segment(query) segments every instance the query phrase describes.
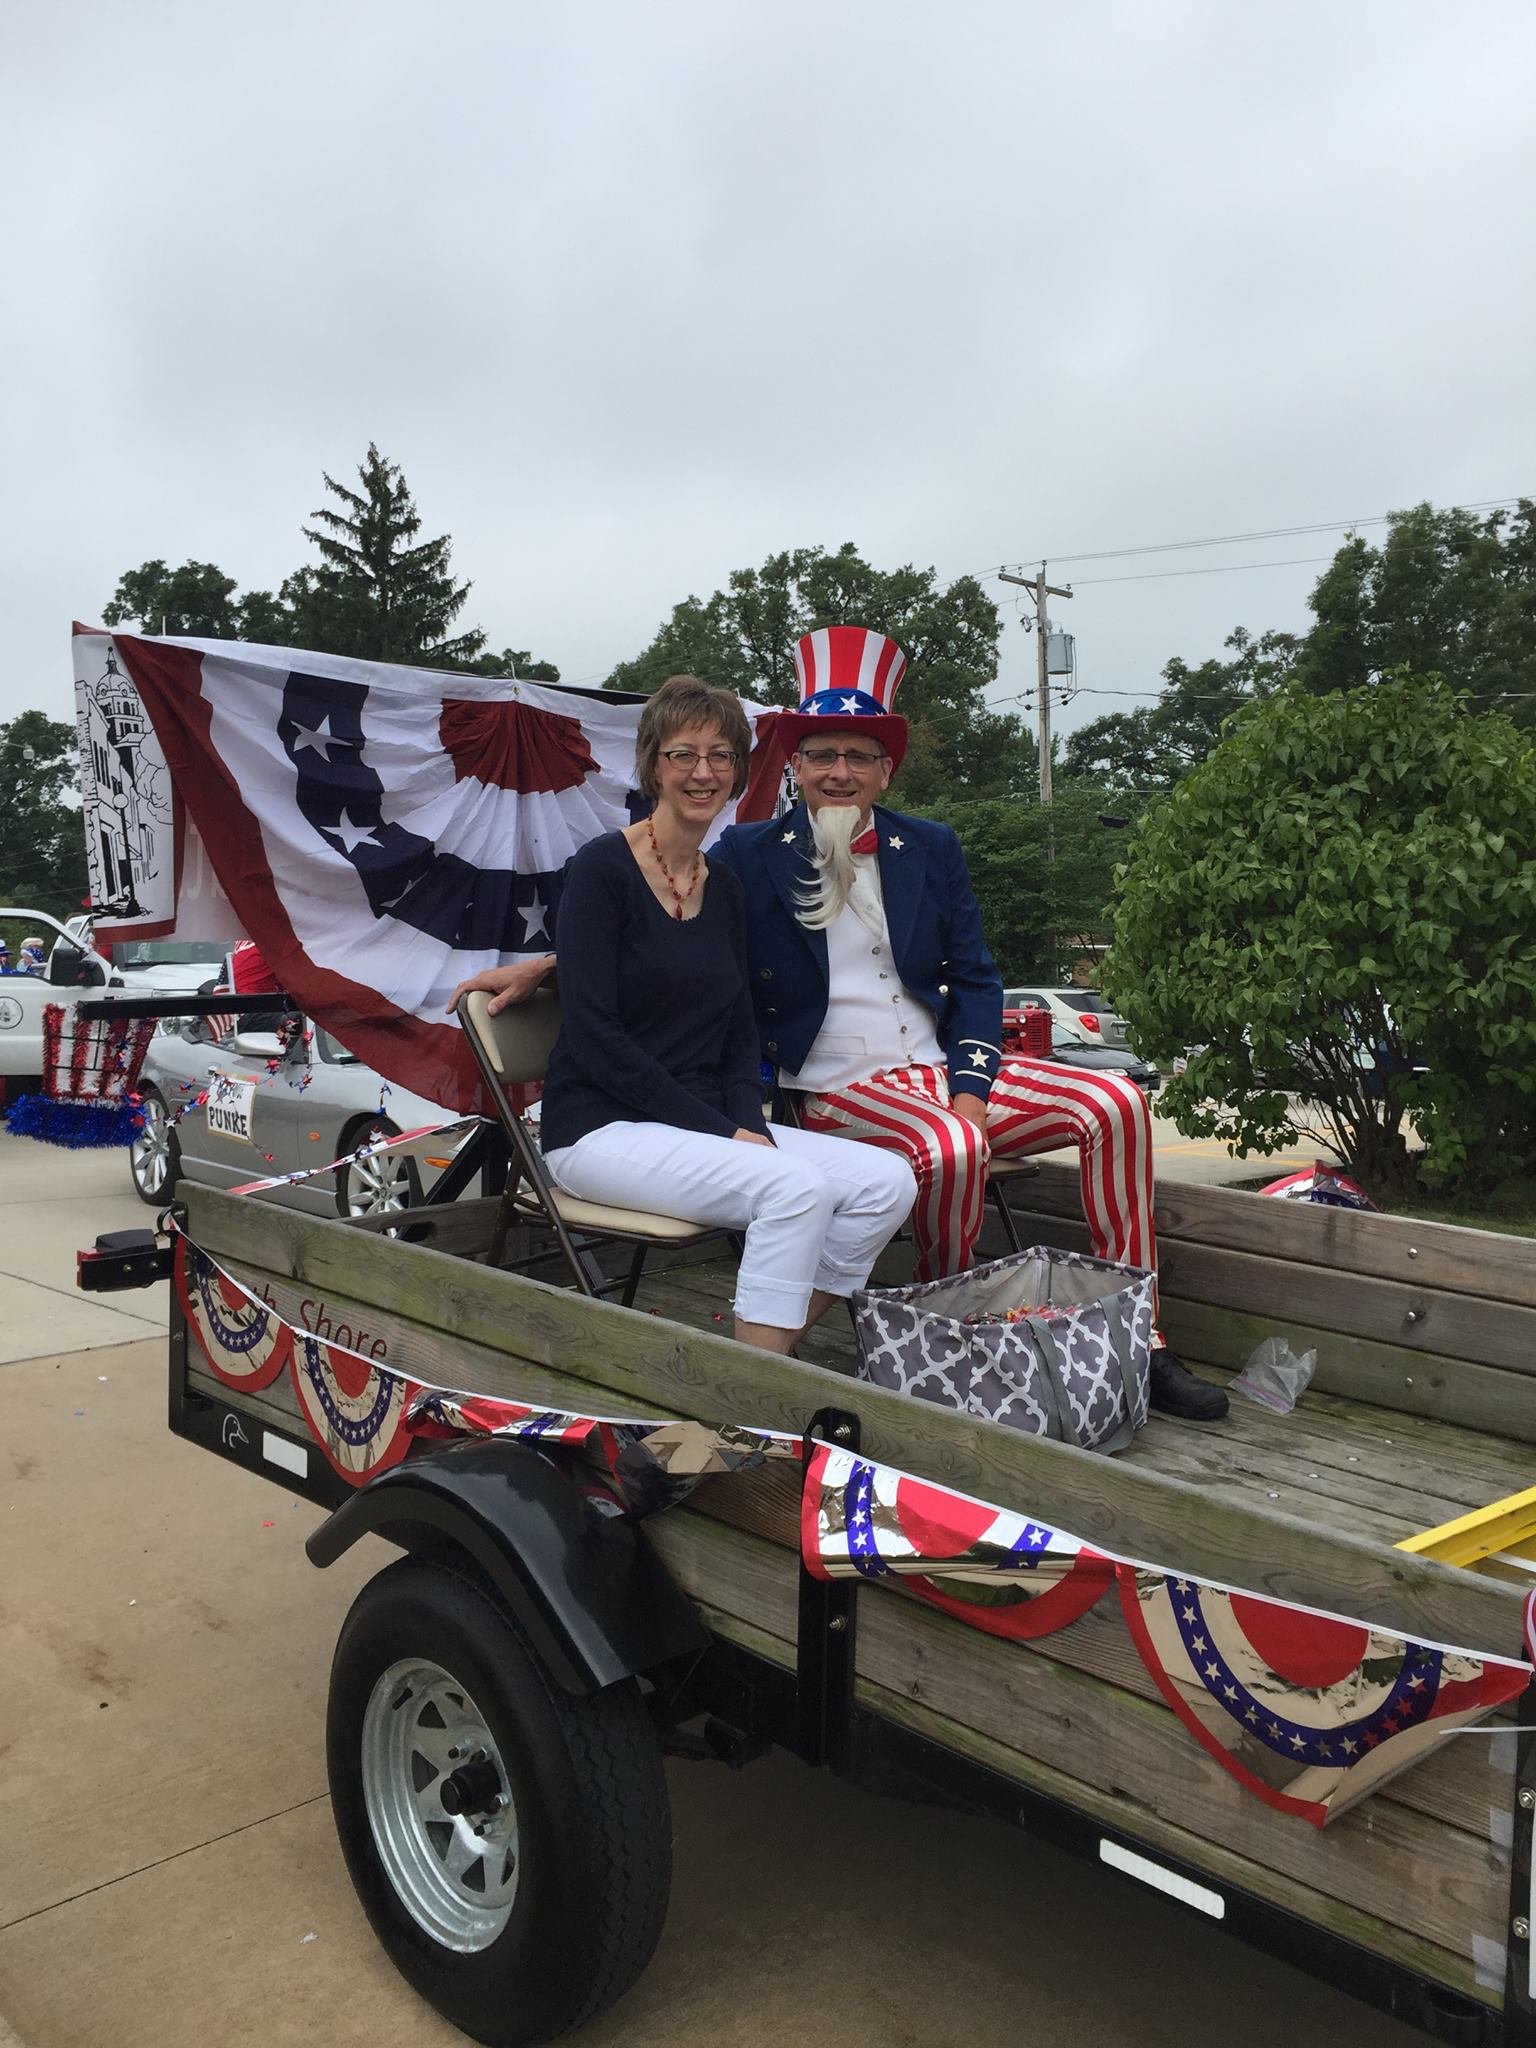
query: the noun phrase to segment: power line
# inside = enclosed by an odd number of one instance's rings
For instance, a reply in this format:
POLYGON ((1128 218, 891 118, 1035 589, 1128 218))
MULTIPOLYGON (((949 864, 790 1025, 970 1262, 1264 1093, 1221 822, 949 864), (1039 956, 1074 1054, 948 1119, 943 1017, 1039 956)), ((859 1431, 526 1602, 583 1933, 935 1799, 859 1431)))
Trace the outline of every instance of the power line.
MULTIPOLYGON (((1241 542, 1293 537, 1388 523, 1396 514, 1384 513, 1296 525, 1273 529, 1229 533, 1216 536, 1071 554, 1054 554, 1041 557, 1059 567, 1063 563, 1097 560, 1235 544, 1241 542)), ((1458 506, 1453 509, 1471 512, 1493 510, 1515 506, 1531 494, 1517 493, 1458 506)))
POLYGON ((1227 565, 1210 565, 1202 568, 1148 572, 1135 572, 1114 576, 1075 579, 1074 588, 1080 588, 1095 584, 1121 583, 1126 581, 1159 580, 1171 577, 1184 577, 1218 573, 1233 573, 1286 566, 1307 565, 1333 561, 1334 556, 1307 558, 1282 558, 1266 561, 1227 565))

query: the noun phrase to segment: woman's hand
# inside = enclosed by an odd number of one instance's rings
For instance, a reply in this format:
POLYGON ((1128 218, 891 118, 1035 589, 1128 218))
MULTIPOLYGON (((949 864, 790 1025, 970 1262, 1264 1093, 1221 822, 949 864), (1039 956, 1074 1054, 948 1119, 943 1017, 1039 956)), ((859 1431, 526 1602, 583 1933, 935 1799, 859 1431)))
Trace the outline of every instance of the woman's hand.
POLYGON ((469 992, 484 991, 490 994, 489 1013, 494 1016, 509 1005, 527 1001, 553 970, 556 963, 555 955, 549 954, 535 959, 519 960, 497 968, 488 969, 458 984, 445 1007, 450 1014, 455 1011, 460 997, 469 992))
POLYGON ((755 1132, 739 1126, 733 1134, 735 1140, 773 1147, 772 1138, 763 1133, 755 1132))

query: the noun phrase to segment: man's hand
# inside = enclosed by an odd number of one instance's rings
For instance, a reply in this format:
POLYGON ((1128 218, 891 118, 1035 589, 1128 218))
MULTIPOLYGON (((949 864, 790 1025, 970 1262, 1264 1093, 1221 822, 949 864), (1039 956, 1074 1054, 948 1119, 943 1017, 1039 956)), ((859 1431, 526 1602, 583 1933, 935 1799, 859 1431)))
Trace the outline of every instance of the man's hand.
POLYGON ((987 1099, 970 1092, 961 1092, 953 1095, 951 1099, 951 1108, 985 1134, 987 1127, 987 1099))
POLYGON ((487 969, 457 985, 445 1006, 448 1013, 453 1013, 461 996, 469 992, 484 991, 490 994, 489 1013, 494 1015, 510 1005, 527 1001, 553 970, 556 964, 555 954, 548 954, 539 958, 520 960, 497 968, 487 969))
POLYGON ((765 1134, 751 1131, 743 1127, 738 1127, 733 1134, 734 1140, 768 1146, 773 1149, 773 1140, 765 1134))

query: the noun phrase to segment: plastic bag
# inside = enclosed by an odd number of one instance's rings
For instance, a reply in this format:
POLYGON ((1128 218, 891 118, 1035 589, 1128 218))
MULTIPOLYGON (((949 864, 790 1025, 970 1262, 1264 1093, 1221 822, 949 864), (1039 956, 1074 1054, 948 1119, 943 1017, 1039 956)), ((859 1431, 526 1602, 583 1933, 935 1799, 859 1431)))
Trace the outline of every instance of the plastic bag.
POLYGON ((1289 1414, 1312 1378, 1316 1362, 1316 1351, 1312 1348, 1297 1356, 1284 1339, 1272 1337, 1261 1342, 1251 1355, 1242 1371, 1230 1384, 1231 1388, 1277 1414, 1289 1414))

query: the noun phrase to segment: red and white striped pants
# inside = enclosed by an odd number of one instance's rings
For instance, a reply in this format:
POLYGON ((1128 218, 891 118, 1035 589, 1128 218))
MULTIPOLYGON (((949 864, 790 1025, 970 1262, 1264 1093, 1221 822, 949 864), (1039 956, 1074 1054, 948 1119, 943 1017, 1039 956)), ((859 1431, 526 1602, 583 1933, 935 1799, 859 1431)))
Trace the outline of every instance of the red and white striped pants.
POLYGON ((986 1135, 951 1108, 947 1070, 937 1066, 916 1066, 887 1070, 849 1088, 804 1098, 803 1119, 808 1130, 840 1134, 903 1152, 914 1170, 918 1188, 912 1219, 918 1279, 929 1280, 962 1270, 968 1265, 983 1219, 988 1158, 1017 1157, 1074 1144, 1078 1148, 1084 1213, 1097 1256, 1156 1270, 1156 1246, 1152 1213, 1152 1151, 1149 1110, 1143 1092, 1124 1076, 1080 1070, 1044 1061, 1021 1059, 1004 1062, 989 1094, 986 1135))

